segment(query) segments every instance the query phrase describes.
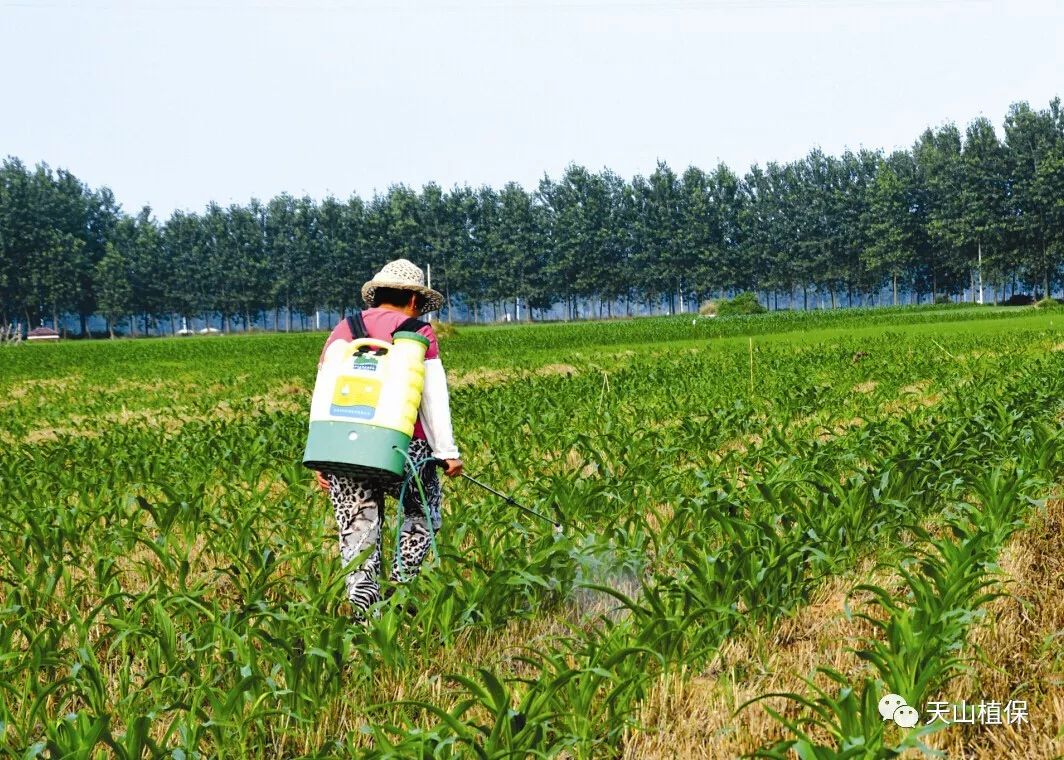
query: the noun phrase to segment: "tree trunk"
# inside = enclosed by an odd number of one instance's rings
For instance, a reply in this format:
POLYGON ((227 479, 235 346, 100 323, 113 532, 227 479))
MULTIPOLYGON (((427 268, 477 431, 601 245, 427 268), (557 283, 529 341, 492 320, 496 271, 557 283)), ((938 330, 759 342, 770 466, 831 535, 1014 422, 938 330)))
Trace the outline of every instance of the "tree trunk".
POLYGON ((897 274, 898 273, 894 272, 892 278, 893 294, 893 298, 892 305, 897 306, 898 304, 898 279, 897 274))
MULTIPOLYGON (((83 312, 79 312, 80 328, 80 334, 82 338, 87 337, 88 333, 87 328, 87 315, 83 312)), ((5 325, 6 323, 6 317, 5 319, 5 325)))

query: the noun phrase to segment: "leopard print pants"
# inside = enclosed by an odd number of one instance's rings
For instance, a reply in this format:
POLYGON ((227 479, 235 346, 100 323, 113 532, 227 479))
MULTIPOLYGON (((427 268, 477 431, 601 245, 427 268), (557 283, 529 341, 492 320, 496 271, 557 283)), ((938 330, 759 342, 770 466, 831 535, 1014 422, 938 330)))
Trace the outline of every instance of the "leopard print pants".
MULTIPOLYGON (((398 485, 387 489, 372 480, 361 480, 336 473, 323 473, 330 486, 329 491, 339 532, 339 544, 342 561, 346 567, 364 556, 359 568, 350 572, 346 579, 348 597, 357 611, 364 611, 382 597, 378 580, 382 567, 382 516, 385 494, 398 495, 398 485)), ((440 529, 442 493, 437 469, 427 464, 422 466, 419 473, 427 503, 423 504, 415 483, 411 482, 405 492, 403 502, 403 522, 393 564, 392 579, 399 582, 406 582, 417 574, 430 546, 429 528, 425 512, 431 517, 433 533, 440 529)), ((415 462, 431 456, 430 447, 424 439, 413 439, 409 449, 409 457, 415 462)))

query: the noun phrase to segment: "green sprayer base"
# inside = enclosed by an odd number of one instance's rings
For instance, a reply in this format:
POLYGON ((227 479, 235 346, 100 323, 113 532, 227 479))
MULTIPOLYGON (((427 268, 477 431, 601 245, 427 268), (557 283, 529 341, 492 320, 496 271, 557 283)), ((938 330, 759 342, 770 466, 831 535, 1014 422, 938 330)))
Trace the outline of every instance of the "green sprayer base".
POLYGON ((310 429, 303 461, 304 466, 323 472, 332 472, 360 478, 390 481, 398 480, 402 475, 405 462, 404 456, 409 446, 411 437, 393 429, 351 422, 314 421, 310 423, 310 429))

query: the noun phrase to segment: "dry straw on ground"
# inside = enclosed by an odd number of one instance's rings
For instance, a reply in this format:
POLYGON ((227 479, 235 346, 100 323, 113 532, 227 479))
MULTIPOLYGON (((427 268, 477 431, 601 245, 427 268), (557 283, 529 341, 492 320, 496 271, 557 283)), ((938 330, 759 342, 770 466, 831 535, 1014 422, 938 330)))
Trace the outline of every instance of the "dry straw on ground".
MULTIPOLYGON (((829 666, 845 673, 858 673, 861 666, 856 656, 848 648, 858 637, 871 633, 868 625, 845 614, 847 596, 854 585, 868 581, 889 587, 897 581, 866 564, 857 571, 831 578, 807 605, 763 635, 757 632, 727 641, 704 674, 667 677, 658 681, 644 702, 639 721, 645 729, 633 732, 626 744, 624 758, 734 758, 785 737, 781 726, 757 703, 735 714, 745 702, 767 692, 807 692, 803 678, 813 676, 818 666, 829 666)), ((765 703, 789 716, 797 715, 795 704, 773 698, 765 703)))
POLYGON ((1011 541, 999 559, 1007 594, 989 605, 986 620, 973 631, 971 642, 980 657, 970 671, 951 684, 943 699, 951 702, 989 700, 999 701, 1022 700, 1028 703, 1031 724, 1017 727, 976 725, 945 731, 933 737, 930 744, 947 752, 949 757, 994 760, 1013 757, 1038 760, 1064 757, 1064 565, 1064 498, 1049 499, 1044 512, 1033 519, 1030 526, 1011 541))
MULTIPOLYGON (((642 729, 630 732, 625 745, 625 758, 734 758, 785 738, 783 728, 758 703, 736 712, 748 700, 770 692, 809 692, 802 678, 813 676, 818 666, 827 666, 856 679, 868 671, 850 650, 871 633, 869 625, 846 615, 846 598, 855 584, 870 582, 901 593, 897 577, 868 567, 830 579, 807 606, 762 636, 755 634, 727 642, 712 665, 704 672, 661 678, 644 701, 639 719, 642 729)), ((1047 760, 1064 757, 1064 547, 1064 499, 1049 500, 1044 514, 1033 517, 1029 526, 1011 539, 1001 556, 1002 581, 1008 594, 989 605, 985 621, 973 629, 969 654, 980 653, 971 670, 951 683, 940 698, 948 701, 1027 700, 1032 723, 1026 727, 984 726, 955 726, 932 736, 929 745, 944 750, 949 758, 1047 760)), ((791 717, 798 715, 795 704, 774 698, 765 703, 791 717)))

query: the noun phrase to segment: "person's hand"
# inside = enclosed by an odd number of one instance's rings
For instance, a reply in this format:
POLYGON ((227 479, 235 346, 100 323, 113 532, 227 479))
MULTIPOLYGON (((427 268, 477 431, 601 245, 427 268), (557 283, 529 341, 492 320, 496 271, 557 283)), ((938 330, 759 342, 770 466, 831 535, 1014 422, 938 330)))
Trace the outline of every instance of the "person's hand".
POLYGON ((447 476, 451 478, 459 476, 463 470, 463 462, 459 459, 449 459, 444 460, 446 467, 444 471, 447 476))
POLYGON ((327 492, 331 489, 328 481, 321 472, 315 472, 316 478, 319 485, 323 490, 327 492))

